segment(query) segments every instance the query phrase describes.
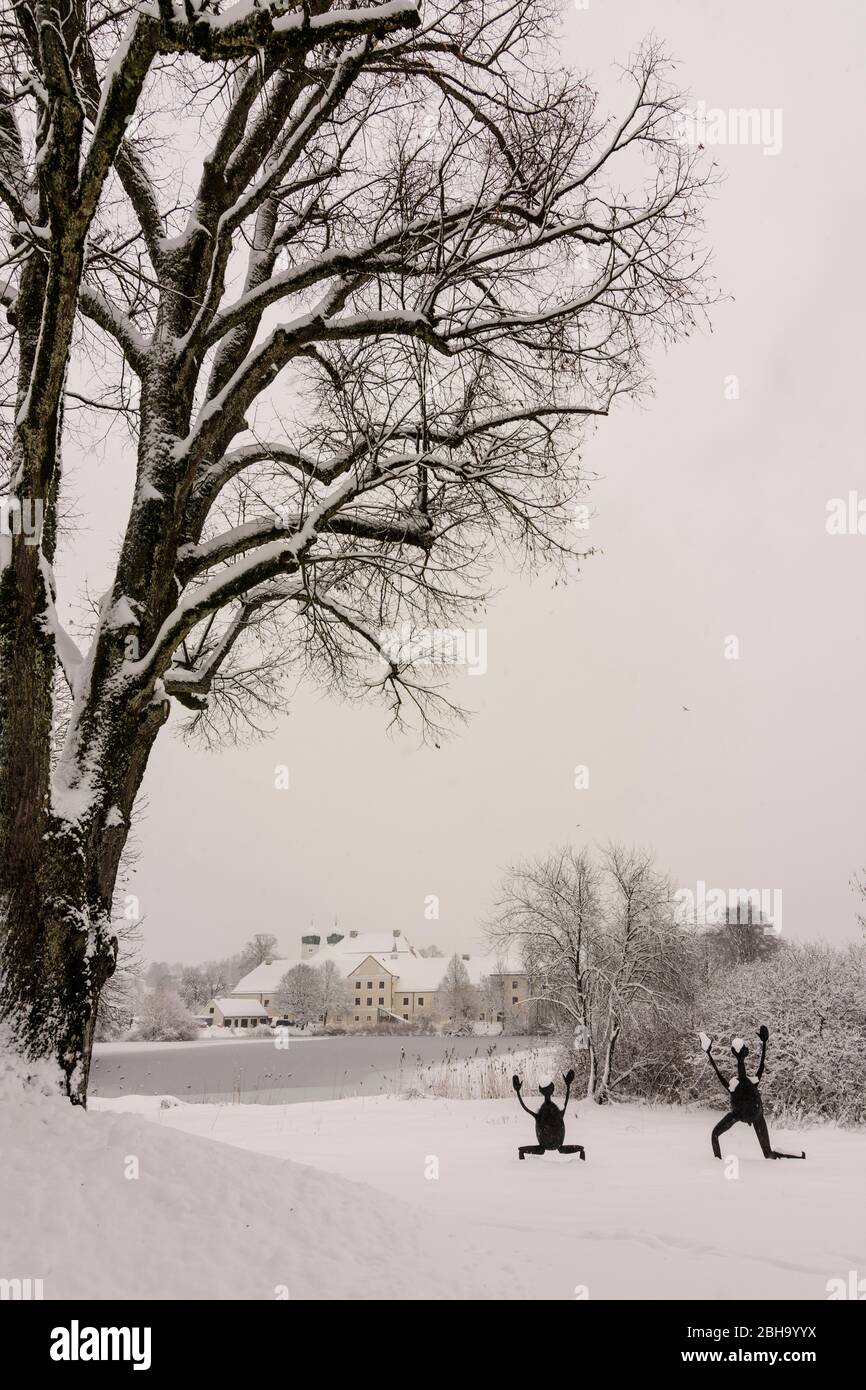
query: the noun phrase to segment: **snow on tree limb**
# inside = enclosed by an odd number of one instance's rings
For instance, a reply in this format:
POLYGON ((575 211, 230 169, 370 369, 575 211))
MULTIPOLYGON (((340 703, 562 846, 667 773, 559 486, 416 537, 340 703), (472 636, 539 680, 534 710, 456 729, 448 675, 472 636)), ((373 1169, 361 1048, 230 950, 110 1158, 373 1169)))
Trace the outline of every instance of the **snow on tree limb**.
POLYGON ((330 9, 320 14, 311 14, 308 6, 289 0, 260 4, 250 0, 239 0, 220 14, 208 13, 200 3, 179 4, 174 0, 155 0, 143 10, 160 18, 162 51, 191 53, 206 61, 220 61, 234 57, 246 57, 254 50, 268 47, 285 54, 328 42, 336 42, 369 34, 385 34, 419 25, 421 5, 392 0, 355 9, 330 9))

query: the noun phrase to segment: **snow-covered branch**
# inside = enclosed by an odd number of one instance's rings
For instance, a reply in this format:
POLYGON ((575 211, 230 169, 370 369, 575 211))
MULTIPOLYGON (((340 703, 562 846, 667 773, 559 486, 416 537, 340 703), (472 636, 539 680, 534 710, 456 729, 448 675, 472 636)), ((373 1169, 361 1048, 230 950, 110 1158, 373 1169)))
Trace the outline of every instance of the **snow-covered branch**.
POLYGON ((79 305, 82 312, 116 341, 130 365, 139 376, 143 374, 147 360, 148 344, 131 320, 119 310, 115 304, 92 285, 82 284, 79 297, 79 305))
MULTIPOLYGON (((304 528, 304 517, 300 514, 275 515, 246 523, 197 546, 186 547, 179 552, 178 574, 187 580, 228 561, 236 556, 264 546, 270 547, 273 542, 286 534, 298 533, 304 528)), ((382 544, 415 546, 425 550, 430 549, 434 539, 429 518, 415 512, 384 517, 377 514, 353 510, 339 512, 330 519, 317 524, 317 534, 346 536, 369 540, 382 544)))
POLYGON ((190 0, 182 6, 174 0, 152 0, 149 10, 158 13, 162 21, 161 51, 191 53, 205 61, 218 61, 230 58, 245 58, 256 49, 267 49, 280 57, 302 52, 314 46, 362 37, 369 34, 381 35, 416 27, 420 21, 420 4, 391 0, 354 9, 333 8, 312 15, 311 7, 293 0, 264 0, 239 0, 220 14, 211 13, 197 0, 190 0))

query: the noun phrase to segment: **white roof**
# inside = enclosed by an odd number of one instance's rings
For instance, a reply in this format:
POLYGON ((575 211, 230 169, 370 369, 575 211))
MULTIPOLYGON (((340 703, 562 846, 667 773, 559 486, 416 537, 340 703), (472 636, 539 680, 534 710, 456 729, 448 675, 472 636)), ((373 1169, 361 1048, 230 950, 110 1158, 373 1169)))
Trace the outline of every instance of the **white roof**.
POLYGON ((398 976, 409 962, 419 959, 410 953, 404 953, 398 956, 386 956, 379 954, 364 953, 363 955, 347 955, 340 958, 334 958, 337 965, 348 977, 357 973, 361 968, 365 961, 372 959, 376 964, 392 976, 398 976))
POLYGON ((398 977, 396 988, 414 992, 434 992, 438 989, 446 972, 450 958, 430 958, 412 957, 400 962, 397 973, 398 977))
POLYGON ((238 982, 233 993, 264 994, 277 989, 279 984, 286 972, 299 962, 282 958, 264 962, 256 967, 238 982))
POLYGON ((347 976, 369 956, 374 956, 393 974, 395 970, 395 958, 402 960, 415 955, 414 949, 403 935, 395 938, 391 932, 359 933, 355 936, 346 935, 339 943, 322 947, 313 954, 299 959, 277 958, 262 963, 241 979, 234 988, 233 994, 264 994, 276 992, 284 975, 297 964, 319 966, 332 959, 347 976))
POLYGON ((389 930, 379 932, 360 932, 353 936, 347 933, 341 941, 329 946, 324 946, 316 954, 316 959, 324 958, 327 952, 332 958, 348 955, 359 955, 363 958, 369 955, 386 956, 393 954, 415 954, 414 949, 403 934, 395 936, 389 930))
POLYGON ((242 999, 231 997, 222 997, 214 999, 213 1003, 225 1017, 264 1017, 265 1013, 261 1005, 256 1000, 242 999))
MULTIPOLYGON (((454 952, 435 958, 419 957, 404 937, 394 938, 385 933, 360 933, 356 938, 347 937, 335 946, 324 947, 313 955, 301 960, 283 958, 263 963, 238 982, 232 995, 270 995, 276 993, 285 974, 298 964, 319 966, 330 960, 334 962, 346 978, 354 974, 370 956, 387 972, 399 978, 402 987, 411 991, 436 989, 445 974, 454 952), (371 949, 371 943, 387 942, 389 947, 387 951, 371 949), (395 953, 389 949, 394 943, 398 948, 395 953), (407 983, 411 979, 421 983, 407 983)), ((472 984, 478 984, 484 976, 500 973, 518 975, 525 972, 516 955, 500 953, 469 954, 468 960, 460 953, 472 984)))
MULTIPOLYGON (((431 958, 414 957, 401 960, 397 969, 397 988, 413 992, 433 992, 438 991, 445 976, 454 953, 448 956, 431 958)), ((500 974, 518 976, 526 972, 516 960, 497 955, 469 955, 468 960, 459 952, 461 962, 465 968, 472 984, 477 985, 487 976, 500 974)))

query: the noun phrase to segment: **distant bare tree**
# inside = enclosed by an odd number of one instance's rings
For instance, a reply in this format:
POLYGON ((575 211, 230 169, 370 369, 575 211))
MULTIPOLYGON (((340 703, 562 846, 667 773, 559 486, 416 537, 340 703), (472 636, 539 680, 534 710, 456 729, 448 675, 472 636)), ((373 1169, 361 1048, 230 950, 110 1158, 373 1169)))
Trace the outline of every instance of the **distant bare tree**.
POLYGON ((241 950, 241 967, 242 973, 248 973, 266 961, 280 958, 277 937, 270 933, 256 933, 241 950))
POLYGON ((276 937, 265 932, 255 935, 241 950, 226 958, 208 961, 200 965, 179 965, 175 967, 162 967, 163 974, 177 980, 177 991, 191 1009, 199 1008, 213 998, 231 993, 241 979, 266 960, 279 958, 276 937))
POLYGON ((597 866, 587 851, 561 850, 542 860, 519 866, 507 878, 489 932, 493 943, 531 951, 536 996, 563 1021, 586 1053, 586 1094, 603 1103, 628 1072, 615 1072, 616 1049, 624 1032, 646 1014, 678 1024, 676 1013, 689 989, 693 954, 691 937, 676 924, 671 883, 654 868, 651 854, 614 845, 603 852, 597 866))
POLYGON ((96 1003, 118 957, 110 910, 120 856, 153 745, 176 703, 189 712, 188 732, 206 740, 264 730, 284 698, 283 673, 306 674, 349 696, 381 696, 397 721, 417 713, 434 739, 455 711, 405 632, 470 622, 487 590, 492 561, 568 563, 582 548, 572 508, 585 489, 576 449, 582 426, 645 385, 647 346, 688 332, 705 297, 696 233, 705 180, 676 131, 677 97, 655 46, 636 56, 622 113, 606 121, 588 80, 554 68, 555 0, 275 0, 114 5, 105 0, 15 0, 0 25, 0 298, 9 320, 0 347, 0 409, 9 495, 0 547, 0 861, 3 867, 0 1009, 24 1054, 57 1058, 72 1100, 85 1099, 96 1003), (75 636, 64 627, 53 562, 75 527, 62 502, 70 448, 107 437, 114 458, 135 452, 135 481, 109 587, 75 636))
POLYGON ((506 953, 512 949, 532 951, 536 972, 536 996, 548 1004, 559 1021, 567 1024, 573 1035, 578 1030, 587 1043, 587 1095, 594 1096, 598 1074, 596 1009, 601 1007, 595 965, 602 924, 602 906, 599 873, 587 852, 564 848, 544 858, 519 865, 506 876, 488 932, 493 949, 506 953))
POLYGON ((478 997, 477 992, 471 981, 466 965, 457 952, 450 959, 438 989, 439 1003, 450 1021, 461 1022, 475 1017, 478 997))
POLYGON ((328 1024, 329 1015, 340 1014, 347 1010, 351 996, 349 982, 334 961, 329 960, 324 962, 315 969, 319 978, 320 992, 321 1020, 324 1025, 328 1024))
POLYGON ((602 869, 608 890, 603 933, 596 968, 603 1010, 596 1010, 596 1020, 604 1019, 596 1035, 602 1040, 603 1060, 595 1091, 596 1100, 606 1100, 614 1086, 623 1080, 625 1073, 613 1074, 615 1055, 619 1039, 633 1017, 649 1012, 673 1029, 678 1026, 682 1003, 690 988, 693 940, 677 923, 672 883, 657 871, 651 852, 612 845, 602 855, 602 869))
POLYGON ((307 964, 301 963, 291 968, 281 979, 275 1001, 278 1009, 293 1022, 305 1026, 320 1021, 323 1011, 323 982, 318 970, 307 964))

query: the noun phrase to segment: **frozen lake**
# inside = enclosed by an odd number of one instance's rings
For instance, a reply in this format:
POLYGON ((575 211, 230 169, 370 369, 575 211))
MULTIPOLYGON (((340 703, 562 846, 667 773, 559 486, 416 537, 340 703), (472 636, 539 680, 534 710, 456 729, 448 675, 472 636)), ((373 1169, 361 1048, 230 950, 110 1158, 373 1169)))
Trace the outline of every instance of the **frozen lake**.
POLYGON ((192 1102, 235 1100, 267 1104, 339 1099, 347 1096, 392 1094, 401 1090, 416 1070, 451 1055, 460 1058, 510 1053, 548 1044, 551 1040, 509 1036, 457 1038, 398 1035, 291 1039, 287 1049, 277 1048, 272 1039, 229 1041, 212 1039, 191 1043, 161 1044, 112 1043, 95 1045, 89 1093, 100 1097, 168 1094, 192 1102))

